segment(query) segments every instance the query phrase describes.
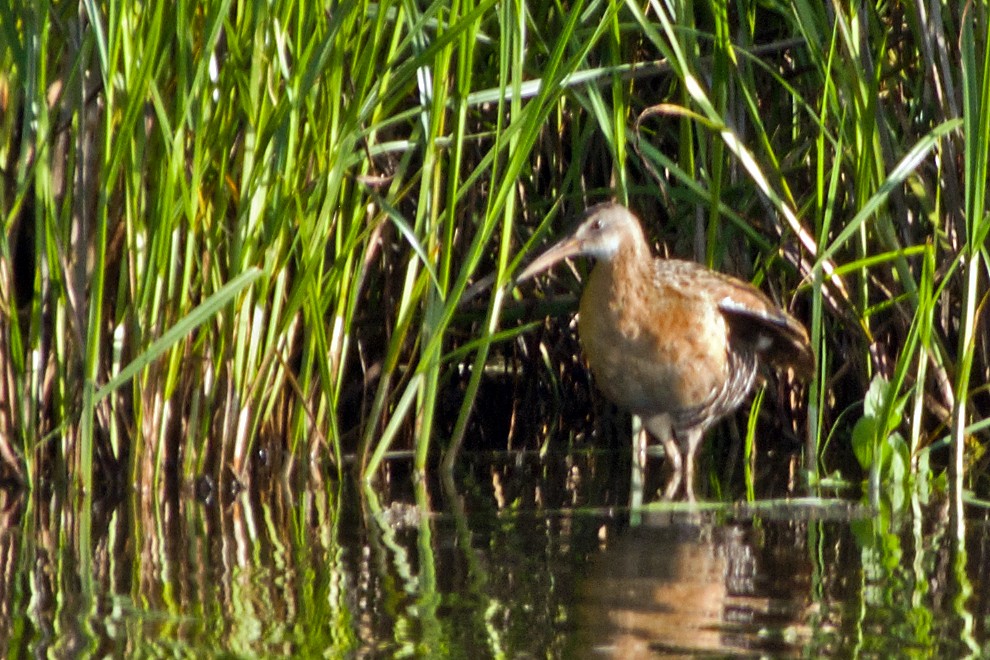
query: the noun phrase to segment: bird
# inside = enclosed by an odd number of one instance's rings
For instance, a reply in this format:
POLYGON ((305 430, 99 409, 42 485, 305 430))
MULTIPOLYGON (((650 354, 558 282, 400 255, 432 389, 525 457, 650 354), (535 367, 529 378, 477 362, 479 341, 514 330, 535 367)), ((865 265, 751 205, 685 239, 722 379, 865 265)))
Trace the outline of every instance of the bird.
POLYGON ((574 231, 531 261, 515 279, 518 284, 568 258, 583 256, 596 260, 579 299, 578 337, 597 388, 616 405, 641 418, 643 427, 662 443, 673 472, 666 485, 664 499, 676 499, 683 480, 686 499, 695 501, 695 462, 706 431, 714 424, 737 409, 754 387, 762 363, 781 370, 791 369, 799 378, 810 379, 815 372, 815 359, 805 327, 753 285, 691 261, 654 257, 639 220, 627 207, 610 201, 587 208, 574 231))

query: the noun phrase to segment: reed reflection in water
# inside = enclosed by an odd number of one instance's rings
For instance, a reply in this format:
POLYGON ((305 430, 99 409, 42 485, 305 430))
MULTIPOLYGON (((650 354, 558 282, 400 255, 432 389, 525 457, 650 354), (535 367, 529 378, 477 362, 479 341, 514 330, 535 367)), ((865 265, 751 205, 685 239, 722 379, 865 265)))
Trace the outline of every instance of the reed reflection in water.
POLYGON ((231 654, 238 656, 651 657, 702 653, 715 655, 834 656, 904 652, 952 656, 988 650, 986 624, 990 610, 982 578, 990 568, 990 528, 982 516, 966 520, 964 542, 957 543, 944 506, 934 499, 898 514, 866 512, 849 505, 727 507, 692 515, 651 508, 634 527, 619 500, 615 471, 600 454, 537 457, 521 454, 480 459, 452 483, 417 482, 397 463, 373 491, 350 481, 311 481, 307 487, 278 485, 209 504, 197 500, 192 484, 170 495, 137 493, 84 515, 58 495, 30 498, 0 491, 0 647, 4 655, 116 656, 231 654))

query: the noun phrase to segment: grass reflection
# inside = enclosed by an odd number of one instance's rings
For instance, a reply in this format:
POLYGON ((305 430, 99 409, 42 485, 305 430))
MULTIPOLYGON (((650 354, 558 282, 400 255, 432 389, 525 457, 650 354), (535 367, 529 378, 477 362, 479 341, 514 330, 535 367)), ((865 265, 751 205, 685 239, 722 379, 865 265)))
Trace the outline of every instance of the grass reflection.
POLYGON ((909 652, 949 656, 989 650, 985 625, 990 603, 980 587, 987 563, 990 529, 984 517, 958 521, 945 500, 913 501, 910 506, 872 510, 851 503, 805 499, 695 509, 646 507, 636 526, 603 484, 613 479, 602 455, 519 455, 485 458, 457 477, 443 481, 406 479, 408 466, 391 465, 392 478, 371 487, 352 479, 312 481, 307 489, 278 484, 263 492, 243 492, 225 503, 197 501, 190 489, 153 494, 134 492, 114 503, 100 502, 85 517, 59 493, 50 494, 43 508, 31 500, 3 495, 0 541, 0 641, 4 655, 178 655, 295 656, 574 657, 602 651, 839 656, 909 652))

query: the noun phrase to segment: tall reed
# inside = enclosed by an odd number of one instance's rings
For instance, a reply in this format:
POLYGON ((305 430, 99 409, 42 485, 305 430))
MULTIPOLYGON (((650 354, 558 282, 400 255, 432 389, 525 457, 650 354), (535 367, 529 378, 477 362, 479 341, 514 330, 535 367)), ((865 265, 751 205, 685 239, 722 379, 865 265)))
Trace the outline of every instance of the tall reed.
MULTIPOLYGON (((803 396, 809 478, 835 470, 827 439, 847 436, 871 380, 891 382, 887 414, 909 397, 911 463, 951 433, 955 471, 969 468, 963 445, 987 403, 988 348, 979 331, 985 287, 988 62, 986 6, 910 2, 871 8, 815 3, 582 2, 558 5, 459 0, 424 4, 363 2, 325 8, 280 1, 248 5, 175 3, 171 10, 132 3, 64 5, 17 1, 0 6, 0 205, 5 225, 0 237, 0 462, 4 476, 27 483, 65 479, 87 493, 114 479, 156 489, 172 474, 224 490, 250 481, 252 462, 277 455, 286 469, 327 459, 338 471, 351 459, 371 478, 391 450, 409 448, 421 473, 445 450, 448 469, 477 422, 476 404, 490 366, 534 361, 521 333, 512 274, 527 252, 586 204, 611 195, 650 218, 648 233, 671 250, 754 280, 808 321, 820 360, 820 377, 803 396), (493 284, 485 296, 472 286, 489 274, 493 284)), ((866 442, 880 448, 889 426, 877 423, 866 442)), ((785 399, 767 396, 762 410, 785 399)))

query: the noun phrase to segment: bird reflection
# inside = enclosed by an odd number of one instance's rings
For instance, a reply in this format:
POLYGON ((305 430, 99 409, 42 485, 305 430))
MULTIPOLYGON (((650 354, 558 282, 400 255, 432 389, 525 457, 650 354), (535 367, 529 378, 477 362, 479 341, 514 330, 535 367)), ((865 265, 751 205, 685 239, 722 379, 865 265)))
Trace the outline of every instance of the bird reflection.
POLYGON ((721 526, 700 521, 697 514, 687 518, 666 514, 619 535, 597 559, 579 588, 574 657, 609 657, 622 658, 719 656, 744 657, 770 654, 776 657, 796 656, 808 629, 800 623, 806 611, 807 566, 795 565, 792 576, 782 581, 794 589, 780 593, 781 576, 772 578, 760 574, 760 534, 749 527, 738 525, 721 526))

